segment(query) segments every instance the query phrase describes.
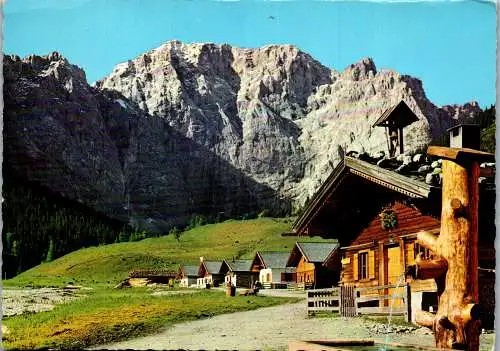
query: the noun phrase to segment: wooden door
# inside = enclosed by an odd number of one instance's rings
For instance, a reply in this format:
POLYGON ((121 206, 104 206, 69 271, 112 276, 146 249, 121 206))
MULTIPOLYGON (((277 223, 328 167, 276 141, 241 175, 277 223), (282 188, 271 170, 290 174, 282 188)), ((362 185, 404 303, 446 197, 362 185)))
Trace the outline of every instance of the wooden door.
POLYGON ((387 285, 395 285, 399 283, 402 286, 396 290, 393 288, 387 290, 387 294, 391 296, 391 298, 387 304, 389 307, 393 303, 393 307, 402 307, 402 299, 396 299, 392 302, 392 294, 402 295, 403 291, 403 287, 401 280, 401 276, 403 272, 401 270, 401 259, 400 261, 401 250, 399 246, 394 247, 389 247, 387 250, 387 285))

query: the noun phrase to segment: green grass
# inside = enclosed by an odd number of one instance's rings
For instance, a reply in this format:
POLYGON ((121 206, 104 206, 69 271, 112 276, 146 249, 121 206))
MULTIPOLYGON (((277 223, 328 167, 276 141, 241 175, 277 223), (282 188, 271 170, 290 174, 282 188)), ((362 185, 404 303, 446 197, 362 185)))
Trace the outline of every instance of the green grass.
MULTIPOLYGON (((260 218, 258 219, 241 221, 231 220, 221 223, 201 226, 182 233, 179 241, 173 236, 166 236, 158 238, 151 238, 136 242, 120 243, 87 248, 73 252, 51 262, 39 265, 9 280, 4 281, 5 286, 61 286, 71 282, 75 284, 90 286, 113 286, 128 276, 128 272, 135 269, 160 268, 177 269, 179 264, 199 264, 199 257, 203 256, 208 260, 228 258, 253 258, 256 250, 267 250, 290 251, 298 237, 282 237, 281 233, 290 231, 291 219, 260 218)), ((301 240, 317 241, 319 238, 301 238, 301 240)))
MULTIPOLYGON (((392 315, 390 324, 394 326, 408 326, 415 327, 415 324, 406 321, 404 317, 405 316, 401 316, 397 315, 398 316, 393 316, 392 315)), ((388 324, 388 316, 384 315, 383 316, 371 315, 364 315, 361 317, 369 321, 376 322, 383 324, 388 324)))
POLYGON ((52 311, 3 318, 2 322, 8 327, 9 332, 2 345, 7 349, 33 349, 45 347, 62 348, 79 348, 113 342, 153 333, 171 324, 191 320, 209 317, 214 315, 254 309, 298 301, 294 298, 286 298, 255 296, 246 296, 226 297, 223 291, 198 290, 188 295, 166 296, 152 296, 150 290, 146 288, 115 289, 97 288, 86 297, 70 303, 56 306, 52 311))

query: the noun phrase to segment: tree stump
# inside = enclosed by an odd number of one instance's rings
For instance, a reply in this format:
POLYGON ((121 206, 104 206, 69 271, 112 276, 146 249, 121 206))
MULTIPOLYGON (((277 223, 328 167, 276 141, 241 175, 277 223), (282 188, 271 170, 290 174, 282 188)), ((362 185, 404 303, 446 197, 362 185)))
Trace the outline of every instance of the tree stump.
POLYGON ((416 311, 416 323, 433 329, 437 347, 479 351, 480 319, 478 300, 478 193, 479 162, 494 159, 494 155, 470 149, 447 148, 430 146, 427 154, 443 158, 442 171, 443 177, 442 188, 441 228, 439 237, 423 231, 417 235, 417 242, 432 251, 437 256, 431 260, 424 260, 419 256, 413 266, 409 267, 407 273, 415 279, 425 279, 434 278, 437 284, 438 296, 438 309, 436 314, 423 311, 416 311))

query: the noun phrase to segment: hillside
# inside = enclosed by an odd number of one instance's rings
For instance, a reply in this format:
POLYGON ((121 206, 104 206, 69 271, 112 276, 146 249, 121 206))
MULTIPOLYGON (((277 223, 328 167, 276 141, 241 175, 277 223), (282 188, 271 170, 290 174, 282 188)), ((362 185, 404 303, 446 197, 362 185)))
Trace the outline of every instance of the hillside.
POLYGON ((56 53, 41 57, 32 55, 22 59, 14 55, 4 57, 4 119, 5 161, 18 174, 40 184, 65 197, 78 201, 123 222, 163 234, 174 226, 184 227, 193 213, 215 217, 222 212, 227 219, 267 210, 272 216, 284 216, 304 203, 315 191, 345 151, 354 150, 372 153, 386 150, 386 140, 383 128, 372 128, 373 122, 389 107, 404 99, 420 119, 406 130, 405 150, 412 151, 425 147, 432 138, 440 135, 456 119, 471 119, 481 111, 477 103, 439 107, 428 101, 421 80, 387 69, 378 69, 372 59, 366 58, 340 71, 327 67, 293 45, 274 45, 249 49, 206 43, 192 44, 170 41, 159 47, 121 64, 94 86, 88 84, 84 71, 56 53))
MULTIPOLYGON (((267 250, 290 251, 298 237, 281 236, 281 232, 289 232, 291 221, 286 219, 260 218, 252 220, 241 221, 231 220, 221 223, 201 226, 182 233, 178 241, 173 235, 157 238, 149 238, 138 242, 120 243, 83 249, 73 252, 51 262, 39 265, 9 280, 4 281, 4 285, 13 286, 36 285, 64 285, 70 282, 83 285, 100 285, 113 286, 128 276, 128 272, 134 269, 145 268, 166 268, 177 269, 179 264, 198 264, 201 256, 207 259, 242 258, 252 258, 256 250, 267 250)), ((313 241, 319 238, 300 238, 301 240, 313 241)))

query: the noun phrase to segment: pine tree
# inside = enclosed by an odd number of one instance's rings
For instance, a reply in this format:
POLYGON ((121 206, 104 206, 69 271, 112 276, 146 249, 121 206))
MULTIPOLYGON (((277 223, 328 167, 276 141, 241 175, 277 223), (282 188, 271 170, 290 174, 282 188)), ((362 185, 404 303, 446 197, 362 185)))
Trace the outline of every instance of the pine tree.
POLYGON ((53 261, 54 251, 54 242, 52 238, 52 236, 49 241, 49 246, 46 258, 46 262, 50 262, 53 261))

